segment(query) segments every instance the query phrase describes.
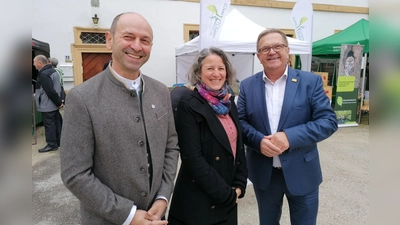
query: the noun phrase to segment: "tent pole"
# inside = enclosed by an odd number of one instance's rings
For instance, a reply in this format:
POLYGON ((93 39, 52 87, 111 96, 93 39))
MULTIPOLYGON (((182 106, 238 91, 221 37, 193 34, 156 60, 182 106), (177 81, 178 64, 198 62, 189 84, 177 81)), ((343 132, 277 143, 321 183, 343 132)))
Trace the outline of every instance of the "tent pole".
POLYGON ((254 58, 255 54, 253 52, 252 62, 252 66, 253 64, 252 69, 252 74, 250 75, 254 75, 254 58))
POLYGON ((178 82, 178 78, 177 69, 177 55, 176 57, 175 63, 176 69, 176 80, 175 84, 179 83, 178 82))
POLYGON ((366 70, 367 60, 367 53, 364 53, 364 57, 363 70, 363 77, 361 87, 361 98, 359 112, 359 116, 358 120, 359 119, 358 123, 360 124, 361 122, 361 109, 363 105, 364 99, 364 95, 365 89, 364 91, 365 87, 364 89, 365 83, 366 70))

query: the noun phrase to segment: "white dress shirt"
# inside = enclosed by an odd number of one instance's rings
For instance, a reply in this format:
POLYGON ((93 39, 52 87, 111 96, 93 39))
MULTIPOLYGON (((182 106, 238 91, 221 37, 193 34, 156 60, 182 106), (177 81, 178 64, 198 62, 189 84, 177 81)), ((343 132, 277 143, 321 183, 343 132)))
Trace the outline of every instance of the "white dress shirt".
MULTIPOLYGON (((265 85, 265 93, 266 99, 267 113, 269 121, 270 126, 271 134, 276 134, 281 114, 282 106, 284 100, 284 96, 286 87, 288 68, 286 67, 284 74, 277 80, 273 83, 266 75, 263 71, 263 78, 265 85)), ((280 156, 273 156, 273 167, 281 167, 281 163, 279 157, 280 156)))

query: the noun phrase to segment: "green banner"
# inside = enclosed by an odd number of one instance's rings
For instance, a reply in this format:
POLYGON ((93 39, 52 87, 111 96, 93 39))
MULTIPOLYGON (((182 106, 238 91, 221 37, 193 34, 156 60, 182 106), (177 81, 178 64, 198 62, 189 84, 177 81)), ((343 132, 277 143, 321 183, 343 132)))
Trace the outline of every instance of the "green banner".
POLYGON ((335 111, 339 126, 341 124, 345 124, 347 125, 352 124, 356 124, 358 99, 358 90, 356 87, 353 91, 349 92, 336 92, 334 111, 335 111))
POLYGON ((339 69, 336 86, 336 90, 334 110, 337 118, 339 127, 344 126, 357 126, 357 122, 358 103, 360 74, 361 70, 361 65, 363 50, 364 46, 360 45, 347 45, 343 44, 341 50, 341 54, 339 66, 339 69))
POLYGON ((352 92, 354 90, 355 82, 355 77, 353 76, 338 76, 337 87, 337 92, 352 92))

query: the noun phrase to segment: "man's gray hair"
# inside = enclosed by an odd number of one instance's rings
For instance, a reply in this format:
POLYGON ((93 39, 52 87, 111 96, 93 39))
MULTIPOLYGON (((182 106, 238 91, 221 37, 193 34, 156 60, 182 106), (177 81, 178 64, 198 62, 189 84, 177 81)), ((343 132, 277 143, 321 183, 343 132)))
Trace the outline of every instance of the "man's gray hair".
POLYGON ((58 63, 58 60, 56 58, 52 57, 48 58, 48 59, 50 63, 51 63, 53 67, 57 67, 58 63))

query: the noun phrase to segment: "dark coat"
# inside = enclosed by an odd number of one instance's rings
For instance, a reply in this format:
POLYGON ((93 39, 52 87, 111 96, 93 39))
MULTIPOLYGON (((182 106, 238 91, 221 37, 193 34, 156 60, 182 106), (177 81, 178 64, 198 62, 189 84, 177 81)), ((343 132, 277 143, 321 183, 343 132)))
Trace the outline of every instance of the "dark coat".
POLYGON ((48 64, 39 70, 38 78, 36 84, 36 91, 35 95, 37 111, 42 112, 50 112, 58 110, 62 103, 62 99, 60 98, 61 94, 61 87, 59 75, 55 69, 49 64, 48 64))
POLYGON ((178 104, 181 98, 182 97, 191 93, 191 90, 185 86, 180 86, 173 88, 170 94, 171 98, 172 107, 175 119, 176 119, 176 112, 178 104))
POLYGON ((186 96, 182 97, 178 105, 176 120, 176 129, 177 129, 182 162, 176 184, 169 213, 169 225, 178 224, 208 225, 215 224, 237 224, 237 214, 236 193, 231 187, 238 187, 242 189, 242 194, 240 198, 244 196, 247 180, 247 168, 240 125, 237 113, 237 109, 234 101, 234 97, 231 97, 232 106, 229 114, 234 122, 238 133, 236 158, 234 159, 228 137, 223 127, 215 113, 205 100, 196 90, 186 96))

